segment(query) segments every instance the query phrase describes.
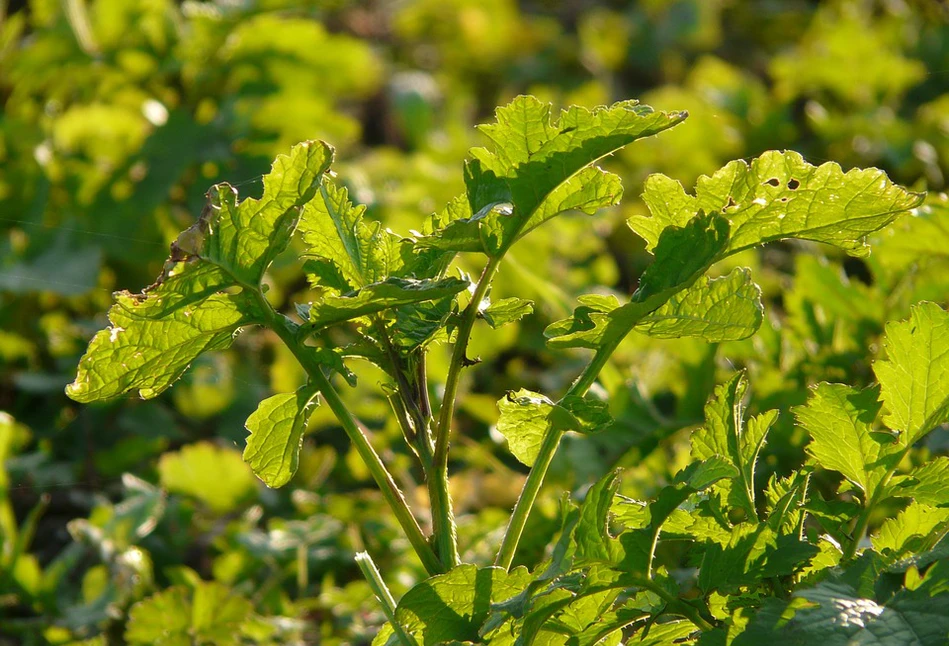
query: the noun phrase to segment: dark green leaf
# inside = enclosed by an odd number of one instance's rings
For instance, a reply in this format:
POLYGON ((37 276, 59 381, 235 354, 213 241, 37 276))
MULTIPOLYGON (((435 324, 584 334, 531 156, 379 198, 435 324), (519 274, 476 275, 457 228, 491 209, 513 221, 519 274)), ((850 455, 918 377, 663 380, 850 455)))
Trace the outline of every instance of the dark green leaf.
POLYGON ((303 333, 308 333, 332 325, 404 305, 425 301, 438 300, 458 293, 467 287, 468 282, 455 278, 447 278, 439 280, 418 280, 402 278, 389 278, 382 282, 370 284, 351 294, 337 296, 330 294, 302 309, 306 311, 306 322, 303 327, 303 333))

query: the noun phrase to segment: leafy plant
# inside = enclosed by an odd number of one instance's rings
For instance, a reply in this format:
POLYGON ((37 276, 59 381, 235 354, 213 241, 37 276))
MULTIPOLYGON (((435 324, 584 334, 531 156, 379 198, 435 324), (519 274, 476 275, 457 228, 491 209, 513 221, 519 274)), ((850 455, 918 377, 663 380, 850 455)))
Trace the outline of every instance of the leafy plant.
MULTIPOLYGON (((259 325, 277 336, 307 374, 304 386, 263 399, 248 419, 244 458, 260 479, 274 488, 286 484, 298 469, 302 438, 313 409, 325 402, 353 444, 430 577, 395 602, 368 554, 357 559, 390 622, 374 643, 614 644, 635 633, 643 643, 808 643, 821 639, 844 644, 862 630, 884 643, 943 643, 949 632, 939 608, 947 605, 945 457, 905 466, 910 449, 949 418, 949 315, 933 302, 917 304, 909 321, 887 324, 887 357, 873 366, 879 389, 820 383, 794 412, 799 428, 810 434, 809 461, 761 486, 757 459, 780 416, 776 409, 745 415, 748 377, 740 371, 716 389, 704 409, 704 424, 691 433, 691 461, 649 501, 622 497, 617 471, 598 480, 578 503, 564 498, 559 535, 544 562, 531 570, 512 566, 532 509, 565 433, 593 434, 613 425, 609 403, 590 391, 618 348, 632 332, 659 339, 693 337, 714 344, 749 338, 764 321, 760 288, 731 257, 776 240, 799 240, 832 245, 857 258, 868 255, 867 237, 923 203, 923 196, 895 185, 878 169, 844 171, 834 162, 814 167, 795 152, 767 152, 749 162, 734 161, 698 181, 693 194, 663 174, 648 177, 642 197, 650 212, 628 220, 654 257, 630 298, 590 292, 569 317, 544 330, 550 348, 593 351, 577 377, 559 398, 521 389, 500 399, 498 427, 516 458, 531 469, 506 527, 493 565, 462 563, 448 478, 449 456, 464 371, 475 326, 499 328, 532 312, 533 303, 518 297, 491 300, 492 284, 509 251, 530 233, 568 210, 590 214, 621 201, 621 179, 596 164, 624 147, 678 125, 688 116, 627 101, 593 110, 570 106, 552 121, 550 105, 525 95, 497 110, 497 122, 480 127, 490 145, 472 150, 464 169, 465 192, 404 236, 369 218, 330 170, 335 151, 322 141, 303 142, 275 161, 259 198, 239 199, 233 186, 216 184, 198 221, 179 236, 160 277, 140 294, 119 292, 109 313, 110 327, 95 335, 67 392, 77 402, 102 401, 134 391, 147 400, 167 390, 200 354, 228 347, 242 329, 259 325), (383 393, 429 491, 432 533, 426 535, 366 429, 337 388, 354 383, 356 361, 368 361, 384 371, 383 393), (315 298, 284 314, 269 299, 265 272, 288 249, 298 250, 315 298), (444 384, 430 384, 426 364, 431 347, 442 342, 453 346, 444 384), (878 528, 867 546, 865 537, 880 510, 907 498, 914 501, 878 528), (810 481, 827 469, 845 478, 827 499, 810 481), (484 258, 477 279, 455 269, 459 253, 484 258), (663 551, 674 547, 694 569, 674 571, 664 566, 663 551)), ((132 608, 129 639, 146 640, 156 606, 193 607, 192 621, 174 629, 198 638, 225 625, 203 622, 197 599, 221 593, 210 583, 171 589, 132 608)))

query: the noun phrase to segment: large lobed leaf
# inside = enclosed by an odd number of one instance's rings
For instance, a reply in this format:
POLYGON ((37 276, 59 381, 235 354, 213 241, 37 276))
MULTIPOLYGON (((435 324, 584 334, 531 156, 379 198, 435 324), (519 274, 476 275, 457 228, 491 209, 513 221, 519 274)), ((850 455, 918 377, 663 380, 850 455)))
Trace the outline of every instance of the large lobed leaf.
POLYGON ((688 115, 684 112, 660 113, 635 101, 626 101, 592 110, 574 106, 563 111, 556 123, 551 122, 551 106, 531 96, 519 96, 509 104, 497 109, 497 123, 479 126, 493 144, 493 149, 475 148, 470 151, 472 159, 466 166, 467 208, 457 205, 444 227, 419 241, 421 245, 452 251, 482 251, 490 255, 501 255, 518 239, 547 220, 567 210, 579 210, 592 215, 599 208, 617 203, 622 193, 619 177, 591 166, 596 161, 638 139, 656 134, 681 122, 688 115))
POLYGON ((333 149, 322 142, 304 142, 294 147, 288 156, 278 156, 264 182, 263 197, 237 202, 236 191, 224 183, 209 191, 209 204, 193 227, 182 233, 172 246, 172 254, 160 279, 138 296, 123 291, 115 295, 116 302, 108 314, 111 327, 96 333, 80 363, 75 381, 66 388, 67 394, 76 401, 89 402, 113 398, 135 389, 143 399, 155 397, 177 380, 195 358, 206 351, 227 348, 239 328, 263 320, 251 290, 257 290, 264 272, 275 256, 286 248, 295 226, 301 205, 313 197, 333 157, 333 149))
MULTIPOLYGON (((115 294, 116 303, 109 311, 110 327, 97 333, 80 361, 76 378, 66 389, 67 396, 79 402, 91 402, 111 399, 135 390, 144 399, 154 398, 177 380, 195 358, 204 352, 229 347, 236 332, 243 326, 259 322, 262 318, 253 301, 244 294, 212 293, 206 296, 206 291, 193 291, 200 276, 214 273, 184 264, 183 273, 170 279, 143 297, 123 292, 115 294)), ((220 289, 220 285, 212 284, 210 290, 220 289)))
POLYGON ((552 347, 581 347, 594 349, 614 343, 654 313, 661 317, 675 316, 665 325, 642 325, 640 330, 663 338, 692 335, 704 337, 711 342, 744 338, 754 332, 762 319, 753 284, 741 285, 715 282, 695 287, 694 283, 712 264, 739 251, 777 239, 796 238, 833 244, 856 256, 866 254, 865 237, 921 203, 924 196, 897 187, 879 169, 856 169, 844 173, 837 164, 809 165, 798 153, 769 151, 751 162, 733 161, 711 176, 700 177, 694 196, 686 193, 681 184, 660 174, 647 179, 643 197, 652 215, 634 216, 628 222, 656 257, 643 274, 639 288, 628 304, 611 303, 597 296, 581 297, 581 304, 572 317, 552 324, 545 332, 552 347), (686 290, 691 292, 669 302, 675 295, 686 290))
POLYGON ((742 160, 733 161, 712 175, 699 177, 694 196, 687 194, 680 183, 661 175, 653 175, 647 179, 643 196, 652 216, 634 216, 628 223, 646 242, 649 249, 655 247, 663 230, 669 226, 682 226, 699 211, 724 214, 731 226, 731 234, 727 250, 729 254, 766 242, 788 238, 805 239, 835 245, 854 255, 866 255, 869 250, 864 240, 865 236, 886 226, 900 214, 921 204, 924 196, 906 190, 890 181, 882 170, 874 169, 853 169, 844 173, 838 164, 830 162, 817 167, 810 164, 798 153, 769 151, 749 163, 742 160))

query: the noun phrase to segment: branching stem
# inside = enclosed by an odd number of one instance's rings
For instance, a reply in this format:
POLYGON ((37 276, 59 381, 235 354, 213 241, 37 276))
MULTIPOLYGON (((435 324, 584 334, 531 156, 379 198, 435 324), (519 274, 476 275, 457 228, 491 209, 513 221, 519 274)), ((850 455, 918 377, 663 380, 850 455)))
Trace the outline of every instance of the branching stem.
MULTIPOLYGON (((543 483, 548 469, 561 440, 564 430, 552 424, 546 431, 533 466, 528 476, 514 509, 494 564, 510 570, 522 534, 531 510, 543 483)), ((596 350, 594 356, 571 386, 565 396, 583 396, 590 388, 601 370, 624 337, 620 337, 596 350)))
POLYGON ((467 347, 480 305, 486 295, 491 282, 500 262, 500 258, 492 257, 485 266, 469 303, 461 315, 450 363, 435 433, 434 465, 430 486, 430 491, 435 539, 439 556, 446 567, 453 567, 459 563, 456 532, 448 485, 448 453, 451 429, 462 369, 468 364, 467 347))
POLYGON ((264 314, 267 326, 278 335, 307 373, 309 378, 320 392, 366 465, 385 499, 425 568, 431 575, 445 571, 428 543, 397 484, 370 443, 365 429, 347 408, 324 373, 320 364, 297 337, 295 324, 283 315, 275 311, 260 292, 256 290, 258 306, 264 314))

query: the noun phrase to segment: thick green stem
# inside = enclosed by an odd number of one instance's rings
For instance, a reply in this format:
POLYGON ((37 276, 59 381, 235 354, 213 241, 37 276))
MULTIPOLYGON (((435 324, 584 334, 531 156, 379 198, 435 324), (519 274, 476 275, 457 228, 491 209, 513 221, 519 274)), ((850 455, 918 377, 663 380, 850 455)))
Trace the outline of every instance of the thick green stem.
MULTIPOLYGON (((564 429, 551 425, 546 431, 533 466, 524 485, 513 512, 496 558, 495 564, 506 569, 510 569, 522 534, 532 508, 543 483, 548 469, 561 440, 564 429)), ((613 342, 603 346, 597 350, 590 362, 568 390, 565 397, 570 395, 583 396, 595 381, 597 376, 624 337, 619 337, 613 342)))
POLYGON ((360 552, 355 555, 355 560, 373 592, 381 604, 383 611, 400 643, 404 646, 417 646, 416 640, 409 634, 405 630, 396 619, 396 603, 371 557, 367 552, 360 552))
POLYGON ((354 417, 322 371, 322 367, 311 352, 298 340, 293 322, 275 311, 258 291, 258 305, 264 314, 267 326, 275 332, 292 352, 333 412, 365 464, 425 568, 431 575, 445 571, 427 541, 400 490, 379 456, 371 445, 364 428, 354 417))
POLYGON ((491 258, 486 265, 468 305, 462 313, 452 354, 444 392, 435 433, 434 467, 429 482, 435 540, 439 555, 446 566, 453 567, 459 563, 456 532, 448 484, 448 453, 452 422, 462 369, 468 364, 467 346, 479 309, 500 262, 500 258, 491 258))

